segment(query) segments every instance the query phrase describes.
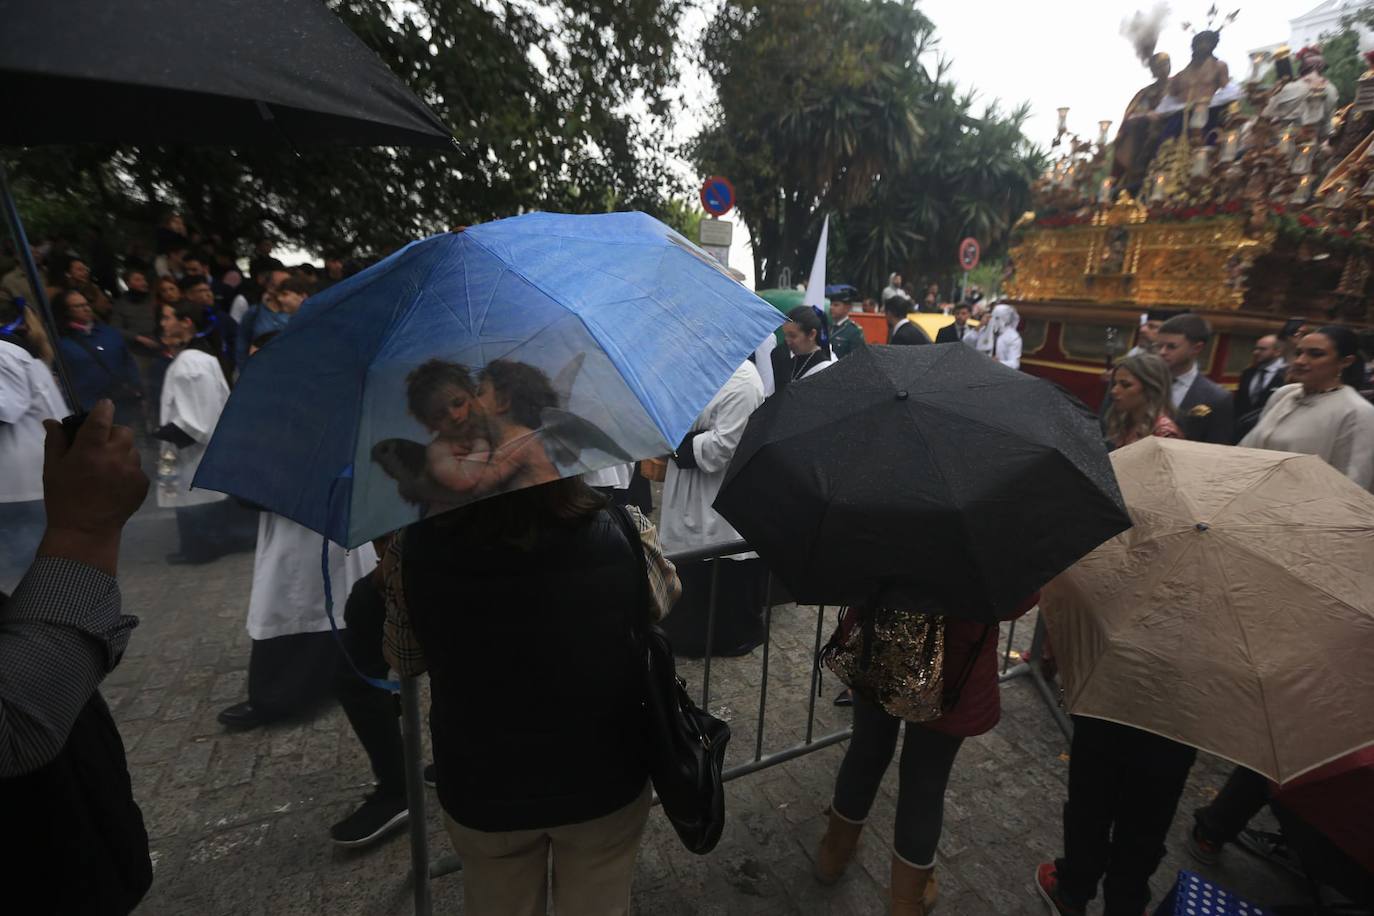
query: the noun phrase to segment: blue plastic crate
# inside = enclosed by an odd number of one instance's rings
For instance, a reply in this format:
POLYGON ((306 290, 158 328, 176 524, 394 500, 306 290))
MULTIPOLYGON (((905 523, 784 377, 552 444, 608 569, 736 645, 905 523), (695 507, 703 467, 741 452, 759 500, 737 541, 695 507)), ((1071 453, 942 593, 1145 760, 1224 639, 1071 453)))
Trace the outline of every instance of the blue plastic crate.
POLYGON ((1154 916, 1267 916, 1266 911, 1257 905, 1244 900, 1233 893, 1217 886, 1201 876, 1186 870, 1180 870, 1175 884, 1154 912, 1154 916))

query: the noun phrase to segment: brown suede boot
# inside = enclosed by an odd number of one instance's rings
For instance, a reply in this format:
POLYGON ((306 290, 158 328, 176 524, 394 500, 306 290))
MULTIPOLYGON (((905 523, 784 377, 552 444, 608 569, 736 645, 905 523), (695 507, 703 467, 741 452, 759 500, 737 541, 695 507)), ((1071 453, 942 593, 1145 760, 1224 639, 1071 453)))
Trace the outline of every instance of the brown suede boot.
POLYGON ((928 916, 933 910, 938 899, 938 887, 933 868, 915 868, 894 854, 891 869, 891 916, 928 916))
POLYGON ((863 826, 862 822, 856 823, 843 818, 831 809, 827 809, 829 820, 827 828, 819 846, 813 870, 815 878, 822 884, 831 885, 837 882, 842 876, 855 854, 863 826))

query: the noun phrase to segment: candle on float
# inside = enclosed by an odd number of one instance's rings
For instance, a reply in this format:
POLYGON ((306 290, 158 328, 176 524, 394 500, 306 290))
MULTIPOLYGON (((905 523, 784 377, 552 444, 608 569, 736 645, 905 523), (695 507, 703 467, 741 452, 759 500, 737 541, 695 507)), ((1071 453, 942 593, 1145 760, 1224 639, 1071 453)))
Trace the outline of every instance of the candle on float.
POLYGON ((1164 200, 1165 194, 1165 178, 1163 174, 1160 174, 1155 177, 1151 192, 1151 202, 1160 202, 1164 200))
POLYGON ((1220 155, 1220 161, 1225 162, 1233 162, 1237 158, 1239 151, 1239 131, 1232 129, 1227 134, 1220 155))
POLYGON ((1281 156, 1287 156, 1292 154, 1294 145, 1292 133, 1291 129, 1286 128, 1281 136, 1278 150, 1281 156))
POLYGON ((1058 123, 1057 128, 1058 132, 1063 133, 1066 129, 1067 115, 1069 111, 1069 107, 1061 107, 1057 109, 1058 119, 1058 123))
POLYGON ((1208 119, 1208 106, 1204 103, 1199 103, 1193 106, 1190 118, 1190 127, 1197 130, 1201 130, 1206 127, 1208 119))
POLYGON ((1108 142, 1108 134, 1112 121, 1108 120, 1103 120, 1098 123, 1099 128, 1098 145, 1105 146, 1108 142))
POLYGON ((1208 173, 1208 148, 1202 147, 1194 152, 1191 163, 1190 174, 1193 177, 1205 177, 1208 173))
POLYGON ((1291 202, 1295 204, 1305 204, 1310 200, 1312 179, 1310 175, 1304 175, 1301 179, 1291 198, 1291 202))
POLYGON ((1113 184, 1112 178, 1108 177, 1102 180, 1099 191, 1098 204, 1109 204, 1112 198, 1113 184))
POLYGON ((1313 159, 1313 146, 1310 144, 1304 144, 1294 158, 1292 166, 1292 173, 1303 175, 1310 173, 1313 159))

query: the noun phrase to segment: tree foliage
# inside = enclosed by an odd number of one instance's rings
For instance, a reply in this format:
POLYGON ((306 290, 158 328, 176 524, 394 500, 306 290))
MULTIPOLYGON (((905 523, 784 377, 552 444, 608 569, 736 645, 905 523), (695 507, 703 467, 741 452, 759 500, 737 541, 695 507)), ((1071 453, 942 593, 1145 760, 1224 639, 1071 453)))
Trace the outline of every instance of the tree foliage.
POLYGON ((21 151, 11 158, 19 188, 38 232, 79 233, 72 219, 113 226, 147 225, 161 206, 175 206, 206 234, 215 233, 240 246, 259 235, 311 248, 340 247, 362 252, 384 250, 424 234, 535 208, 582 212, 635 208, 659 214, 676 184, 669 171, 665 127, 675 72, 678 21, 688 0, 570 0, 540 4, 510 0, 420 0, 402 5, 385 0, 329 0, 329 5, 452 129, 457 143, 449 150, 248 147, 228 148, 148 145, 48 147, 21 151))
POLYGON ((994 251, 1029 201, 1029 184, 1040 168, 1040 157, 1023 136, 1024 107, 1008 115, 991 106, 975 112, 973 94, 959 92, 934 54, 934 29, 912 0, 727 0, 703 37, 706 68, 717 89, 715 107, 691 152, 701 172, 729 175, 737 188, 741 215, 754 238, 755 272, 762 285, 775 285, 784 266, 796 272, 809 262, 823 215, 832 214, 832 274, 874 290, 891 269, 913 276, 953 265, 958 239, 972 234, 994 251))

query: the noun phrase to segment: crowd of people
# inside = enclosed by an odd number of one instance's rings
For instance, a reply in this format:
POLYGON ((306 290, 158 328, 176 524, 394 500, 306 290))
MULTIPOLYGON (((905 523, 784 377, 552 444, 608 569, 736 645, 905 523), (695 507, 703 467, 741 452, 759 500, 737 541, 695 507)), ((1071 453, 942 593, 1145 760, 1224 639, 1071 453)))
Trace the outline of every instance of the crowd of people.
MULTIPOLYGON (((780 346, 771 338, 722 385, 665 464, 661 533, 628 493, 637 468, 540 483, 431 517, 360 551, 332 548, 326 562, 333 593, 346 596, 341 657, 325 613, 318 535, 270 512, 257 512, 255 532, 233 539, 256 508, 188 487, 238 371, 287 324, 308 295, 343 276, 336 258, 320 273, 286 268, 259 250, 245 279, 231 256, 182 244, 186 225, 173 215, 163 224, 157 261, 124 270, 122 289, 103 290, 80 259, 47 252, 59 335, 54 347, 20 294, 0 346, 0 381, 24 397, 1 400, 0 445, 19 460, 0 511, 38 529, 37 557, 0 618, 0 671, 27 670, 15 631, 64 632, 66 659, 13 690, 0 683, 0 785, 19 791, 12 778, 71 781, 73 741, 98 742, 115 728, 95 686, 117 661, 136 621, 120 614, 114 576, 120 528, 143 500, 136 434, 159 444, 158 503, 175 509, 182 547, 174 561, 201 563, 234 549, 256 549, 247 622, 252 641, 246 699, 219 714, 225 726, 242 730, 306 712, 327 695, 336 695, 369 759, 377 788, 330 831, 339 846, 368 846, 397 830, 409 818, 397 706, 381 681, 391 672, 430 675, 434 761, 425 778, 436 786, 448 833, 463 860, 466 904, 472 913, 543 913, 551 896, 557 912, 625 913, 651 797, 631 658, 619 636, 647 619, 677 630, 682 654, 744 654, 765 638, 759 614, 768 570, 753 553, 674 566, 665 555, 740 539, 712 506, 751 416, 768 398, 825 370, 865 345, 845 303, 792 309, 782 324, 780 346), (87 422, 71 441, 50 419, 66 413, 47 367, 56 352, 66 361, 87 422), (715 581, 718 644, 700 642, 715 581), (52 672, 71 668, 81 676, 55 692, 52 672), (79 510, 71 500, 104 482, 109 485, 79 510), (74 588, 85 598, 78 608, 53 605, 74 588), (563 692, 579 698, 571 715, 563 692)), ((1150 315, 1135 349, 1114 366, 1102 412, 1102 435, 1112 449, 1155 436, 1314 453, 1367 489, 1374 485, 1374 408, 1358 392, 1367 380, 1355 333, 1345 328, 1292 326, 1256 344, 1256 363, 1233 396, 1199 371, 1212 331, 1200 315, 1150 315)), ((945 629, 938 715, 911 722, 864 690, 846 691, 855 729, 838 772, 813 873, 824 884, 839 882, 854 857, 876 794, 902 737, 890 883, 893 916, 925 916, 937 902, 936 861, 946 788, 963 742, 991 730, 1001 715, 996 673, 997 627, 951 618, 945 629)), ((1073 740, 1062 857, 1039 868, 1035 882, 1058 914, 1082 914, 1102 885, 1108 915, 1141 913, 1196 751, 1129 726, 1079 718, 1073 740)), ((102 802, 76 840, 100 835, 106 869, 72 897, 101 888, 112 912, 126 912, 148 888, 147 844, 117 739, 103 748, 102 802)), ((1020 362, 1019 316, 1009 303, 961 302, 934 341, 910 319, 912 301, 895 274, 883 298, 891 345, 963 344, 1014 370, 1020 362)), ((1190 850, 1211 858, 1265 801, 1267 782, 1239 767, 1216 803, 1197 813, 1190 850)), ((874 672, 901 690, 907 671, 874 672)), ((1039 596, 1028 594, 1011 618, 1030 611, 1039 596)))

